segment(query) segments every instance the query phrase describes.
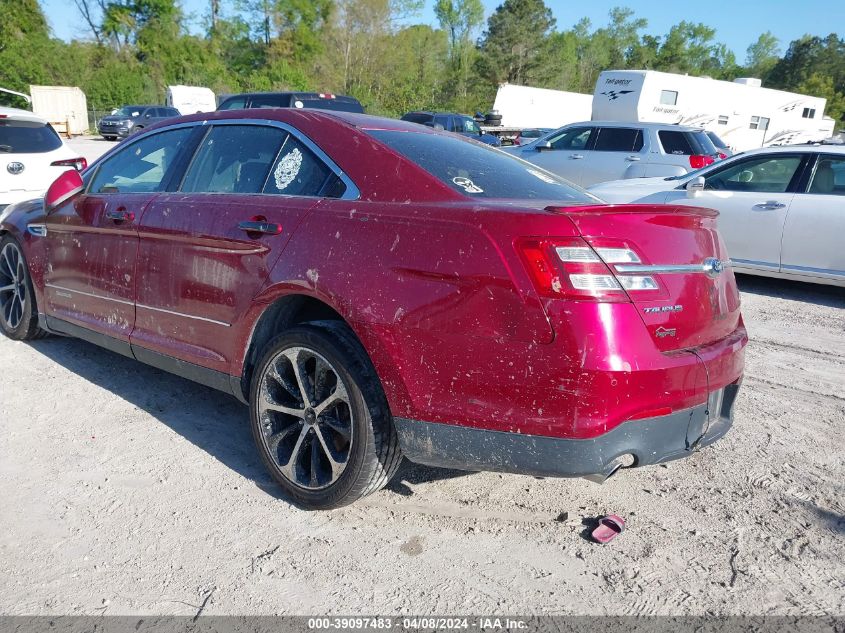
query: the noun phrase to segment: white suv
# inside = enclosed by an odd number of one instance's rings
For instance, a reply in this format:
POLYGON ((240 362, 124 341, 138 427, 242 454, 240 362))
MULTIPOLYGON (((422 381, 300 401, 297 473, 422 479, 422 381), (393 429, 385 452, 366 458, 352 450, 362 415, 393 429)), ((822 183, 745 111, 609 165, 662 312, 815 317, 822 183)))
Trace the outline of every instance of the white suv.
POLYGON ((592 121, 567 125, 522 146, 504 148, 505 151, 537 165, 583 187, 611 180, 657 176, 678 176, 710 164, 723 157, 718 151, 704 129, 655 123, 592 121))
POLYGON ((69 169, 83 170, 87 165, 86 160, 67 147, 47 121, 26 110, 0 107, 0 210, 12 203, 41 196, 58 175, 69 169))

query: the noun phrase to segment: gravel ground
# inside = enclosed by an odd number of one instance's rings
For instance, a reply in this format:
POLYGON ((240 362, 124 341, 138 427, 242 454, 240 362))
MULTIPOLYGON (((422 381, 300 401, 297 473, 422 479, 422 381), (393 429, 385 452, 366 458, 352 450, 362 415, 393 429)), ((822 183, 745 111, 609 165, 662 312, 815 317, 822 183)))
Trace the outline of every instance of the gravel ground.
POLYGON ((845 439, 845 292, 839 289, 743 277, 744 312, 750 334, 745 385, 738 402, 735 428, 723 441, 679 463, 623 472, 602 486, 585 481, 437 470, 405 464, 391 486, 350 508, 310 514, 294 508, 281 497, 260 464, 247 427, 247 410, 231 398, 76 340, 53 338, 22 345, 0 337, 0 614, 195 614, 205 600, 204 614, 441 613, 552 614, 845 614, 845 439), (610 511, 627 517, 630 529, 606 547, 586 541, 584 520, 610 511))

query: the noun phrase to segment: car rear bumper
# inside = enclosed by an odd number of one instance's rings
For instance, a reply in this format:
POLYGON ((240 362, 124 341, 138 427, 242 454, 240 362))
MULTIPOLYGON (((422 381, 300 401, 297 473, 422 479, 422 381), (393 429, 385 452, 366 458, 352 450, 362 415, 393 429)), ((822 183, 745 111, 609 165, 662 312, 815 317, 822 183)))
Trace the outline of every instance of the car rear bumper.
POLYGON ((662 463, 689 456, 699 448, 713 443, 725 435, 732 425, 734 404, 741 384, 737 382, 711 393, 708 403, 662 416, 628 421, 599 436, 588 439, 570 439, 513 433, 395 418, 401 449, 410 461, 431 466, 474 471, 490 471, 559 477, 608 476, 616 470, 622 459, 626 459, 625 465, 641 466, 662 463))

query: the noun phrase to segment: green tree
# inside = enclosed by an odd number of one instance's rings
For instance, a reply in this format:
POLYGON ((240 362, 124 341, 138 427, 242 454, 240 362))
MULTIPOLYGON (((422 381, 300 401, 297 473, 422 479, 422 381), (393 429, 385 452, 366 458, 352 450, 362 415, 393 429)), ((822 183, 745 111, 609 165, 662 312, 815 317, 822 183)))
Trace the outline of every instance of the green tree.
POLYGON ((747 48, 745 65, 747 73, 752 76, 760 78, 765 82, 772 70, 779 60, 780 50, 780 46, 779 41, 769 30, 760 35, 756 41, 747 48))
POLYGON ((541 83, 549 78, 549 38, 555 25, 555 19, 543 0, 505 0, 488 19, 487 29, 483 34, 479 46, 480 55, 477 66, 480 75, 494 86, 504 82, 522 84, 541 83))
POLYGON ((449 35, 448 59, 452 90, 450 94, 444 94, 445 100, 458 110, 465 110, 468 106, 468 90, 471 83, 471 74, 476 51, 472 41, 473 35, 483 24, 484 10, 481 0, 437 0, 434 10, 442 29, 449 35))

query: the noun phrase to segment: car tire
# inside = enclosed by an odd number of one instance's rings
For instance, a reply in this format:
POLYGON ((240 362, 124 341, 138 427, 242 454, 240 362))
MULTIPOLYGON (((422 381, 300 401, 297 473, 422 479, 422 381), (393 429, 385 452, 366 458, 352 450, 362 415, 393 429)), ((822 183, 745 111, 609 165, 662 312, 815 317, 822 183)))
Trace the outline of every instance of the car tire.
POLYGON ((0 242, 0 330, 10 339, 22 341, 40 338, 48 334, 38 326, 38 314, 31 277, 20 244, 12 237, 7 235, 0 242))
POLYGON ((349 327, 337 321, 318 321, 298 326, 282 333, 271 341, 253 374, 250 390, 250 421, 252 433, 263 462, 275 480, 301 508, 314 510, 326 510, 345 506, 383 487, 393 477, 401 461, 401 452, 385 394, 367 354, 349 327))
POLYGON ((117 137, 115 136, 106 136, 104 135, 103 137, 105 140, 112 141, 116 140, 117 137))

